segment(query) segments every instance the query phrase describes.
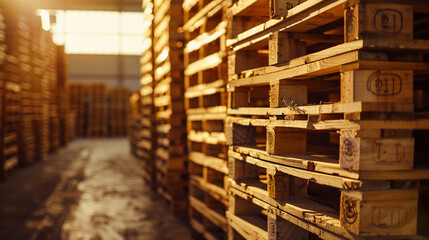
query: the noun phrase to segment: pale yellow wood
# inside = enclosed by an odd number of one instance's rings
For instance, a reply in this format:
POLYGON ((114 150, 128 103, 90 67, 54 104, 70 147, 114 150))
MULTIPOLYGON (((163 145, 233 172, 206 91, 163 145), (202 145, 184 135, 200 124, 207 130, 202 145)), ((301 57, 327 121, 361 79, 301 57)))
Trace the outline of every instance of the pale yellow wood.
POLYGON ((293 38, 292 34, 275 32, 269 36, 268 49, 269 47, 269 65, 273 65, 285 62, 302 56, 306 54, 306 46, 305 42, 300 41, 299 39, 293 38))
POLYGON ((228 173, 228 169, 227 162, 226 160, 210 156, 207 156, 202 153, 198 152, 190 152, 189 155, 189 160, 195 163, 212 169, 225 174, 227 175, 228 173))
POLYGON ((351 41, 364 38, 368 36, 385 38, 404 39, 413 39, 413 9, 411 5, 386 3, 367 3, 361 2, 361 3, 348 7, 345 11, 344 23, 345 23, 345 41, 351 41))
POLYGON ((351 103, 344 103, 326 104, 306 106, 283 107, 279 108, 273 108, 253 107, 233 109, 228 109, 228 115, 258 115, 262 116, 271 115, 281 115, 304 114, 314 115, 336 113, 343 113, 366 112, 413 112, 413 104, 409 103, 369 103, 356 101, 351 103))
POLYGON ((350 130, 342 130, 340 140, 340 166, 343 168, 355 171, 363 170, 372 171, 397 170, 409 170, 413 169, 414 153, 414 138, 375 138, 357 137, 357 132, 350 130))
POLYGON ((275 128, 267 127, 267 137, 266 150, 268 154, 298 154, 306 152, 306 147, 307 133, 303 130, 283 128, 275 128))
POLYGON ((223 62, 222 59, 225 54, 222 52, 218 52, 201 59, 192 63, 187 66, 184 72, 185 75, 189 76, 201 71, 209 69, 217 66, 223 62))
POLYGON ((205 84, 199 84, 195 86, 188 88, 185 93, 185 98, 195 98, 195 97, 211 95, 220 92, 225 92, 226 90, 226 85, 225 80, 221 79, 220 79, 213 82, 205 84))
POLYGON ((212 16, 216 13, 222 9, 223 2, 226 2, 223 0, 213 0, 202 9, 190 19, 183 25, 183 29, 186 31, 192 32, 202 24, 204 19, 212 16))
POLYGON ((202 142, 210 144, 224 144, 226 140, 225 133, 223 132, 203 132, 192 130, 188 132, 188 139, 192 141, 198 142, 202 142))
POLYGON ((220 39, 224 34, 226 34, 227 21, 222 21, 217 25, 215 29, 214 29, 209 32, 205 32, 193 39, 187 42, 186 47, 185 45, 184 53, 190 53, 199 49, 203 46, 215 41, 216 40, 220 39))
POLYGON ((347 71, 343 72, 341 76, 341 94, 342 102, 347 102, 361 101, 370 102, 413 102, 413 71, 383 70, 366 70, 347 71))
POLYGON ((292 106, 298 105, 299 106, 303 105, 307 105, 307 85, 287 84, 275 84, 270 86, 269 98, 270 102, 270 108, 275 108, 279 107, 292 106))
POLYGON ((415 190, 394 190, 382 192, 365 192, 343 191, 341 197, 341 212, 340 217, 342 226, 353 233, 364 236, 409 235, 415 235, 417 230, 417 220, 418 192, 415 190))

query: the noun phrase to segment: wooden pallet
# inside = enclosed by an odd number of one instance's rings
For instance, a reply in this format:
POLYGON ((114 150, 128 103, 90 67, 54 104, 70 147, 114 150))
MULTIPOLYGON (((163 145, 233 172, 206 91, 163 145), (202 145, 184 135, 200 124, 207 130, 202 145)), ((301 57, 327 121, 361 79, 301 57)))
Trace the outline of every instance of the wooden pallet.
POLYGON ((19 161, 19 131, 21 116, 21 92, 20 77, 21 73, 20 68, 19 53, 19 45, 17 40, 19 35, 18 30, 18 15, 10 14, 18 9, 18 4, 12 4, 1 3, 0 8, 5 11, 3 12, 5 29, 4 27, 3 41, 6 46, 5 53, 5 58, 1 66, 2 78, 2 102, 1 139, 0 174, 0 177, 5 177, 7 173, 18 165, 19 161))
POLYGON ((82 83, 70 83, 69 87, 70 109, 76 113, 76 136, 85 136, 86 134, 86 103, 87 85, 82 83))
POLYGON ((50 149, 51 141, 51 136, 50 132, 51 128, 50 124, 51 116, 55 117, 55 114, 51 110, 55 104, 51 104, 50 95, 51 83, 53 80, 51 75, 52 71, 51 69, 52 57, 51 53, 52 41, 52 37, 51 33, 45 31, 41 31, 39 36, 40 42, 37 47, 36 54, 37 59, 39 66, 35 71, 39 77, 40 82, 38 83, 40 107, 38 116, 35 124, 36 130, 36 136, 37 140, 36 153, 38 160, 45 160, 47 157, 50 149))
POLYGON ((58 112, 60 120, 60 133, 59 131, 60 145, 65 146, 71 140, 70 133, 71 129, 68 127, 70 126, 69 119, 69 107, 70 109, 68 82, 68 66, 67 57, 65 51, 65 46, 57 46, 56 50, 57 54, 57 63, 56 67, 57 67, 58 90, 61 94, 58 95, 58 112))
POLYGON ((158 0, 154 1, 153 36, 153 59, 154 72, 153 79, 154 83, 153 92, 153 102, 155 117, 155 122, 156 146, 154 151, 157 186, 157 191, 166 198, 173 210, 180 215, 185 215, 187 208, 187 193, 188 187, 187 180, 186 131, 185 114, 183 94, 184 89, 183 70, 183 47, 184 35, 179 29, 183 23, 183 17, 181 9, 181 1, 167 0, 158 0))
MULTIPOLYGON (((428 88, 422 83, 427 77, 428 34, 424 34, 422 22, 429 14, 427 4, 422 1, 403 2, 363 1, 271 1, 245 0, 234 3, 229 9, 228 30, 231 37, 227 44, 231 49, 228 58, 228 89, 229 95, 227 127, 227 144, 231 145, 229 152, 230 171, 233 193, 251 201, 250 208, 258 206, 267 215, 271 207, 277 208, 272 215, 286 219, 289 223, 280 228, 295 228, 293 224, 305 229, 306 240, 309 231, 321 238, 336 239, 378 235, 417 235, 418 188, 401 188, 397 182, 426 182, 428 167, 421 161, 429 156, 425 152, 428 125, 427 110, 422 100, 428 88), (389 204, 386 199, 393 199, 392 204, 410 206, 406 215, 414 218, 387 223, 383 217, 401 216, 399 208, 389 204), (350 222, 351 205, 363 203, 350 222), (380 189, 387 180, 394 184, 380 189), (322 200, 337 196, 331 203, 322 200), (324 206, 311 205, 315 200, 324 206), (308 216, 299 210, 312 212, 308 216), (380 209, 377 216, 373 209, 380 209), (327 206, 333 209, 320 210, 327 206), (364 210, 371 205, 373 210, 364 210), (417 103, 414 109, 413 98, 417 103), (307 199, 314 201, 306 204, 307 199)), ((248 239, 258 237, 270 239, 291 238, 286 231, 275 233, 266 227, 271 220, 265 220, 265 228, 256 229, 252 232, 246 231, 246 226, 251 226, 251 219, 239 218, 234 210, 238 206, 232 206, 228 220, 234 231, 229 232, 232 239, 238 233, 248 239)))
MULTIPOLYGON (((423 214, 418 207, 419 192, 418 181, 387 181, 379 180, 373 181, 359 180, 327 174, 317 173, 310 171, 273 163, 257 158, 230 152, 231 195, 247 195, 259 206, 271 207, 279 209, 292 217, 293 223, 308 230, 312 228, 311 232, 322 238, 327 238, 331 235, 338 239, 354 239, 359 236, 397 235, 406 236, 415 236, 417 228, 418 215, 423 214)), ((230 211, 234 212, 234 203, 230 207, 230 211)), ((239 209, 247 209, 243 205, 239 209)))
POLYGON ((109 89, 109 136, 126 136, 126 129, 128 118, 129 112, 129 108, 130 102, 129 104, 130 89, 122 87, 118 87, 109 89))
POLYGON ((227 29, 227 19, 226 10, 232 1, 195 1, 189 0, 182 3, 185 21, 183 28, 185 32, 186 40, 184 51, 185 71, 185 104, 187 116, 187 125, 189 162, 190 185, 189 200, 190 204, 189 217, 192 228, 206 239, 225 239, 227 230, 226 211, 228 207, 227 191, 228 187, 228 152, 226 144, 225 131, 227 100, 226 84, 227 80, 227 51, 226 47, 227 29))
MULTIPOLYGON (((18 54, 20 74, 19 73, 20 79, 21 94, 20 105, 20 117, 18 137, 19 143, 19 163, 23 165, 31 163, 35 161, 35 144, 34 121, 34 106, 33 83, 34 81, 32 73, 32 69, 33 65, 31 59, 31 42, 33 39, 31 34, 33 27, 32 23, 37 16, 30 14, 23 13, 20 14, 19 19, 20 23, 15 34, 18 34, 16 45, 19 49, 18 54)), ((15 47, 9 44, 9 48, 15 47)))
POLYGON ((58 150, 60 146, 60 128, 59 103, 59 97, 60 93, 58 87, 57 64, 57 51, 56 46, 53 42, 52 37, 48 42, 49 46, 48 57, 47 55, 49 61, 46 68, 49 76, 49 122, 50 147, 49 149, 51 153, 58 150))
POLYGON ((19 84, 19 68, 17 59, 10 55, 9 54, 8 58, 1 68, 4 73, 3 83, 2 104, 2 144, 1 167, 0 172, 2 176, 5 176, 7 172, 16 167, 18 164, 19 137, 18 139, 20 116, 20 96, 21 88, 19 84))
POLYGON ((108 99, 107 85, 102 83, 98 84, 94 83, 89 85, 87 92, 88 93, 87 98, 87 127, 86 132, 88 137, 104 137, 108 136, 108 128, 107 124, 108 110, 108 106, 107 97, 108 99))
POLYGON ((140 83, 141 87, 140 92, 140 109, 141 119, 139 120, 142 127, 138 134, 140 139, 137 143, 140 158, 142 159, 142 169, 144 177, 153 190, 156 190, 157 183, 156 182, 155 159, 155 146, 156 142, 155 133, 155 112, 153 98, 155 82, 154 81, 154 70, 153 35, 154 25, 153 21, 154 17, 153 12, 153 0, 145 0, 143 3, 143 10, 146 12, 144 22, 147 30, 144 34, 143 47, 143 53, 140 59, 141 72, 140 83))

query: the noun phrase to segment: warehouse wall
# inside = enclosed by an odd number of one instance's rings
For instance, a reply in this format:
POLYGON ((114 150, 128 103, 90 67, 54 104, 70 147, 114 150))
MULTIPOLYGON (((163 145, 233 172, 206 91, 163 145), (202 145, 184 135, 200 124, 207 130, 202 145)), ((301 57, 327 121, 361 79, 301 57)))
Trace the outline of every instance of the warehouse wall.
POLYGON ((68 54, 69 68, 69 78, 70 82, 106 82, 110 87, 119 86, 123 86, 135 90, 139 89, 139 57, 137 56, 100 55, 84 55, 68 54))

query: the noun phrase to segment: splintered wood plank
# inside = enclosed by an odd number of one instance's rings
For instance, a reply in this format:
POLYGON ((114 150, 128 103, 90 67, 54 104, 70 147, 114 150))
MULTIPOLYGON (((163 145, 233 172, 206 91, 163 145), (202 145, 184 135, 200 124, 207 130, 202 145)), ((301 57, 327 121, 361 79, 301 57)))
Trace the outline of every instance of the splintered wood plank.
POLYGON ((228 115, 254 115, 265 116, 303 114, 311 115, 328 114, 347 113, 370 112, 413 112, 413 104, 407 103, 368 103, 356 101, 352 103, 341 103, 327 104, 304 106, 289 107, 273 108, 253 107, 232 109, 228 109, 228 115))

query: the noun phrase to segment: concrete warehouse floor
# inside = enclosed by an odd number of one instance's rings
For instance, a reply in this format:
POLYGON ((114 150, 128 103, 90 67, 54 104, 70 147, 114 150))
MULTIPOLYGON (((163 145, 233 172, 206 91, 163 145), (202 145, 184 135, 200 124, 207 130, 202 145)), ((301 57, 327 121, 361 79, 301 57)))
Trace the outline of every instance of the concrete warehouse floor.
POLYGON ((107 240, 134 239, 149 240, 175 239, 184 240, 192 238, 190 229, 185 225, 184 220, 179 220, 170 213, 166 204, 158 195, 152 192, 142 179, 140 162, 130 154, 127 139, 79 139, 72 142, 65 148, 50 156, 47 161, 39 162, 12 172, 6 180, 0 181, 0 239, 14 240, 35 239, 45 240, 52 239, 103 239, 107 240))

